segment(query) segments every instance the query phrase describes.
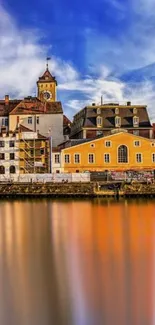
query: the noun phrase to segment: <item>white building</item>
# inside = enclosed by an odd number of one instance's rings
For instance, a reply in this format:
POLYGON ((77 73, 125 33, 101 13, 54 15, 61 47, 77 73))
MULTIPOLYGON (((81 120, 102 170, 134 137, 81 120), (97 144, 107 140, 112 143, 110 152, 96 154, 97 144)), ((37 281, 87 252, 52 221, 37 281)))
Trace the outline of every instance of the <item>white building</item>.
POLYGON ((2 174, 4 179, 13 174, 19 175, 19 147, 18 134, 12 134, 2 133, 0 137, 0 174, 2 179, 2 174))

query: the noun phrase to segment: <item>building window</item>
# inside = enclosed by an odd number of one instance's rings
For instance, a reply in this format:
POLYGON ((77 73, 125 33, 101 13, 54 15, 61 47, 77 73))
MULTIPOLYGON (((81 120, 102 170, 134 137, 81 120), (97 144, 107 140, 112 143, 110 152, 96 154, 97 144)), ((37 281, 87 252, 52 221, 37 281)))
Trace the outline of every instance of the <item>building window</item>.
POLYGON ((127 146, 123 145, 121 145, 120 147, 119 145, 118 152, 118 163, 128 163, 128 150, 127 146))
POLYGON ((4 153, 0 153, 0 160, 4 160, 5 158, 5 154, 4 153))
POLYGON ((101 127, 102 125, 102 117, 98 116, 97 119, 97 127, 101 127))
POLYGON ((155 145, 155 143, 151 143, 151 146, 154 147, 155 145))
POLYGON ((133 108, 133 114, 137 114, 137 108, 133 108))
POLYGON ((115 109, 115 114, 119 114, 119 108, 117 106, 115 109))
POLYGON ((115 118, 115 127, 120 127, 121 125, 121 117, 117 116, 115 118))
POLYGON ((70 155, 69 154, 65 154, 65 163, 70 163, 70 155))
POLYGON ((155 153, 153 153, 152 156, 152 162, 155 163, 155 153))
POLYGON ((141 153, 137 153, 136 156, 136 161, 137 163, 141 163, 142 161, 142 154, 141 153))
POLYGON ((32 149, 30 149, 30 155, 33 156, 34 154, 34 150, 32 149))
POLYGON ((94 161, 94 154, 90 154, 89 153, 88 158, 89 163, 94 163, 95 159, 94 161))
POLYGON ((80 155, 79 154, 75 154, 74 159, 74 163, 80 163, 80 155))
POLYGON ((90 147, 94 148, 95 146, 95 144, 90 144, 90 147))
POLYGON ((105 155, 104 153, 104 162, 106 163, 110 163, 110 154, 106 153, 105 155))
POLYGON ((0 166, 0 174, 5 174, 5 170, 4 166, 0 166))
POLYGON ((28 124, 32 124, 32 117, 28 117, 28 124))
POLYGON ((97 114, 101 114, 101 108, 97 108, 97 114))
POLYGON ((10 160, 14 160, 15 158, 15 154, 14 153, 10 153, 10 160))
POLYGON ((39 116, 37 116, 36 121, 37 124, 39 124, 39 116))
POLYGON ((105 147, 111 147, 112 145, 111 141, 105 141, 105 147))
POLYGON ((139 147, 141 145, 140 141, 136 140, 135 142, 134 140, 134 145, 135 147, 139 147))
POLYGON ((9 171, 10 169, 10 174, 15 174, 16 173, 16 169, 15 166, 11 165, 13 166, 10 166, 9 171))
POLYGON ((55 154, 55 163, 60 163, 60 155, 59 154, 55 154))
POLYGON ((9 146, 11 147, 15 147, 15 142, 11 140, 10 142, 9 140, 9 146))
POLYGON ((9 119, 5 118, 5 126, 8 126, 8 120, 9 119))
POLYGON ((135 116, 133 118, 133 125, 134 127, 138 127, 139 125, 139 117, 135 116))
POLYGON ((5 142, 4 141, 0 141, 0 147, 5 147, 5 142))
POLYGON ((40 150, 40 154, 43 155, 44 155, 44 151, 45 153, 44 148, 41 148, 40 150))

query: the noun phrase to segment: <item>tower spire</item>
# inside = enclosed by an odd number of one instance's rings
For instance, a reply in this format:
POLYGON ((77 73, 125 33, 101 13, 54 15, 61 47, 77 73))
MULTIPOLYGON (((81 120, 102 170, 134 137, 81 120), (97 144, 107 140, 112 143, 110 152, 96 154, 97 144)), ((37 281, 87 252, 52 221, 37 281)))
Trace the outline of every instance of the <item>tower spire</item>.
POLYGON ((47 57, 46 60, 47 64, 46 62, 46 68, 48 71, 48 65, 49 67, 48 61, 52 59, 49 57, 47 57))

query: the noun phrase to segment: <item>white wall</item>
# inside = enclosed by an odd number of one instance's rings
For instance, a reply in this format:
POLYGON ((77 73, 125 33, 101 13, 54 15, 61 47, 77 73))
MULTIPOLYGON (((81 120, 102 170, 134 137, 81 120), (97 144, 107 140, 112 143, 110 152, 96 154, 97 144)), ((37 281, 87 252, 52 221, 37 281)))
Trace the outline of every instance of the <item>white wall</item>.
POLYGON ((3 176, 9 176, 10 174, 10 170, 9 170, 11 165, 15 166, 16 170, 16 174, 19 175, 19 147, 18 136, 14 137, 7 136, 9 137, 0 137, 0 141, 4 141, 5 145, 4 147, 0 147, 0 153, 4 153, 5 155, 5 159, 3 160, 0 159, 0 166, 4 166, 5 170, 5 175, 3 176), (14 160, 10 160, 10 153, 14 153, 15 154, 15 158, 14 160), (10 147, 9 145, 11 140, 15 142, 15 147, 10 147))

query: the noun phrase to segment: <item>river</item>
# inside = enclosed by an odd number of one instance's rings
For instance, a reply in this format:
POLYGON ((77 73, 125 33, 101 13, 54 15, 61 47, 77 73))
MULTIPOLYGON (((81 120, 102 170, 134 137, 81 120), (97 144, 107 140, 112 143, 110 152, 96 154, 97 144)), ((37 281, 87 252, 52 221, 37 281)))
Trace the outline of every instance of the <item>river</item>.
POLYGON ((130 325, 155 325, 155 200, 122 200, 118 201, 97 199, 93 200, 36 200, 0 201, 0 325, 130 325))

